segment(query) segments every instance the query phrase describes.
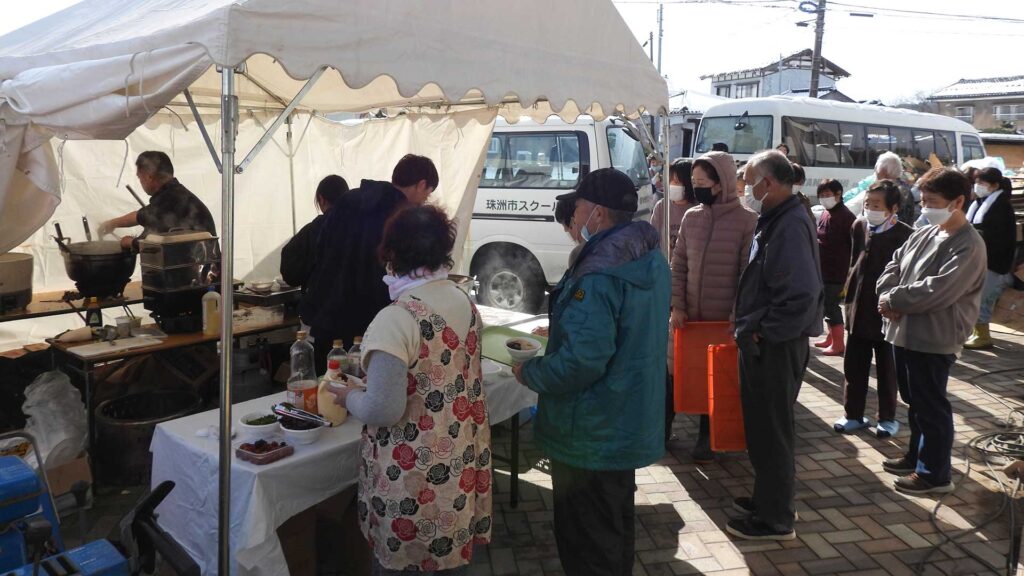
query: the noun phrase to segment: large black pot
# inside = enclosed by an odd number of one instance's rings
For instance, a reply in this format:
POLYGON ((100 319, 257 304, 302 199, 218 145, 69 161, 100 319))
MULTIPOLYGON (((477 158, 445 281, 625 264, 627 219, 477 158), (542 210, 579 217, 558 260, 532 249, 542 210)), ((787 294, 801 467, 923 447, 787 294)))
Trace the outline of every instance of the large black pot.
POLYGON ((84 297, 92 297, 103 298, 121 295, 135 270, 136 256, 133 252, 122 249, 119 241, 97 241, 69 243, 59 242, 68 277, 75 282, 78 292, 84 297))

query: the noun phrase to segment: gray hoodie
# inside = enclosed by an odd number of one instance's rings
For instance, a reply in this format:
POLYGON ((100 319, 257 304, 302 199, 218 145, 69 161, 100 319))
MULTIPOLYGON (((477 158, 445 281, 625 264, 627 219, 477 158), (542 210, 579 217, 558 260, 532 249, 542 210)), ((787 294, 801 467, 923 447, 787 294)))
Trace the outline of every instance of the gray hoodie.
POLYGON ((900 320, 887 322, 884 328, 886 341, 896 346, 919 352, 939 354, 959 354, 978 317, 981 295, 986 269, 986 252, 983 240, 971 224, 966 224, 948 238, 940 236, 941 229, 937 226, 928 226, 916 230, 896 252, 877 282, 876 288, 881 300, 888 298, 891 310, 904 314, 900 320))

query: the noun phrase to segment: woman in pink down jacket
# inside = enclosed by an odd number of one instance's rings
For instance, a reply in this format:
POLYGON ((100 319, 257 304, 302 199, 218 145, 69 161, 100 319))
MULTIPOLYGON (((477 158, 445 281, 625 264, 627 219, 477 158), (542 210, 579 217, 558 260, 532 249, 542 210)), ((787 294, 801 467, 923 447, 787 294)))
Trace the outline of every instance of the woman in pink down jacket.
MULTIPOLYGON (((689 321, 730 321, 740 276, 747 262, 758 215, 741 205, 736 192, 736 165, 731 155, 723 152, 710 152, 694 161, 691 178, 698 205, 684 213, 672 258, 672 327, 681 328, 689 321)), ((695 461, 704 463, 713 461, 709 435, 710 423, 708 415, 701 415, 698 438, 692 454, 695 461)))

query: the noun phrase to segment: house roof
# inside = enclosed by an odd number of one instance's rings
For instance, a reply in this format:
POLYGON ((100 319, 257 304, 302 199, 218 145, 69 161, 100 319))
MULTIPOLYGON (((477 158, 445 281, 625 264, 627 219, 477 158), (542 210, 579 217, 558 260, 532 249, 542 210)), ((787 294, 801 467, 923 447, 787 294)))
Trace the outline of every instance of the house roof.
POLYGON ((1024 75, 1002 77, 970 79, 962 79, 937 91, 930 96, 928 100, 953 100, 1024 95, 1024 75))
MULTIPOLYGON (((702 80, 710 78, 715 81, 764 76, 779 71, 780 65, 780 60, 777 60, 761 67, 729 72, 718 73, 700 76, 702 80)), ((809 48, 781 58, 782 69, 810 69, 813 58, 813 51, 809 48)), ((850 76, 850 73, 826 58, 822 57, 822 73, 836 79, 850 76)))
MULTIPOLYGON (((857 101, 833 87, 820 87, 818 99, 826 99, 852 103, 857 101)), ((781 95, 791 95, 805 97, 809 95, 809 89, 792 89, 781 95)))

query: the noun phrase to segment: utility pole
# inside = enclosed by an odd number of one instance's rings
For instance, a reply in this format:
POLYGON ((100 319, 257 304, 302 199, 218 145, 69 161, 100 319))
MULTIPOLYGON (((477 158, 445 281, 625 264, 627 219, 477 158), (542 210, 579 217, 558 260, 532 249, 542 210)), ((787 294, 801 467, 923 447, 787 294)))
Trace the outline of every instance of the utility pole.
POLYGON ((819 79, 821 64, 821 52, 825 20, 826 4, 826 0, 817 0, 816 4, 817 8, 815 32, 815 41, 812 60, 812 67, 810 80, 809 93, 810 98, 818 98, 819 79))
POLYGON ((652 30, 649 34, 648 47, 650 59, 653 64, 654 60, 654 33, 652 30))
POLYGON ((658 15, 658 50, 657 69, 660 75, 662 71, 662 56, 663 34, 663 4, 659 2, 658 15))

